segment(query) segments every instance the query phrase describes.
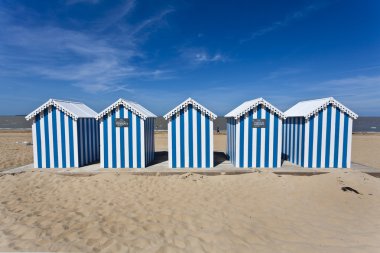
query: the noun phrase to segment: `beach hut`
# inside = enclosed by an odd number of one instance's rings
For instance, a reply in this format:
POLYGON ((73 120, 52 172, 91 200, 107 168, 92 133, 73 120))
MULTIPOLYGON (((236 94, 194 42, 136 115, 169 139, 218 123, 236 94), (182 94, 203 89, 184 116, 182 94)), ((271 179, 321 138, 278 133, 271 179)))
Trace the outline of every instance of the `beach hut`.
POLYGON ((209 110, 191 98, 189 98, 166 114, 164 117, 168 122, 168 138, 169 160, 169 168, 210 168, 214 166, 213 143, 213 122, 217 116, 209 110))
POLYGON ((284 125, 283 158, 293 163, 303 167, 316 168, 349 168, 351 164, 352 123, 358 116, 353 112, 332 97, 300 102, 295 105, 285 112, 287 118, 284 125))
POLYGON ((245 168, 272 168, 281 167, 282 128, 282 125, 285 118, 284 114, 278 109, 262 98, 258 98, 243 103, 225 116, 227 119, 227 157, 236 167, 245 168))
POLYGON ((154 120, 156 116, 151 112, 139 104, 131 101, 119 99, 96 116, 100 123, 100 153, 101 161, 100 163, 102 168, 144 168, 154 160, 154 120))
POLYGON ((34 168, 62 168, 79 167, 99 161, 99 128, 95 118, 97 113, 83 103, 53 99, 49 99, 48 101, 26 116, 26 120, 33 120, 32 128, 33 142, 34 168))

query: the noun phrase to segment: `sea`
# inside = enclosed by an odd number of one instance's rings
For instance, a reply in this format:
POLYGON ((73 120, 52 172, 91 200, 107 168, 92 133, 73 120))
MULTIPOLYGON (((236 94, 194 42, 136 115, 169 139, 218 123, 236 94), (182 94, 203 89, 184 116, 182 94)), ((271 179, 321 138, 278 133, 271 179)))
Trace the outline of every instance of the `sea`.
MULTIPOLYGON (((18 115, 14 116, 0 116, 0 129, 6 129, 10 130, 12 129, 16 130, 27 129, 31 129, 32 123, 31 121, 26 121, 25 116, 23 115, 18 115)), ((353 121, 353 132, 380 132, 380 117, 360 117, 353 121)), ((214 130, 218 129, 221 131, 226 131, 226 118, 222 117, 218 117, 214 123, 214 130)), ((167 123, 163 117, 157 117, 155 125, 155 129, 163 131, 163 130, 167 130, 167 123)))

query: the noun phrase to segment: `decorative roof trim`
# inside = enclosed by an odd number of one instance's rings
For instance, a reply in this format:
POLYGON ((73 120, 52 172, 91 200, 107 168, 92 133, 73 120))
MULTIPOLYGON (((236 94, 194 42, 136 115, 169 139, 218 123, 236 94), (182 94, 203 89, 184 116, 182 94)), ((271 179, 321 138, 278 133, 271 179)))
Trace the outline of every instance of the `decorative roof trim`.
POLYGON ((151 116, 146 115, 146 114, 129 103, 125 100, 121 98, 114 103, 98 114, 96 117, 97 120, 101 119, 101 118, 110 113, 113 109, 117 109, 120 105, 123 105, 126 109, 131 111, 136 115, 144 119, 144 120, 151 117, 151 116))
POLYGON ((173 109, 165 115, 164 116, 165 120, 166 120, 170 118, 182 109, 186 107, 190 104, 191 104, 195 107, 194 108, 198 109, 203 113, 204 113, 209 116, 212 120, 215 120, 217 117, 217 115, 213 113, 209 110, 197 102, 193 99, 191 98, 189 98, 183 102, 179 105, 173 109))
POLYGON ((80 102, 66 101, 65 101, 54 99, 50 99, 45 103, 29 114, 25 117, 28 121, 33 118, 38 114, 39 114, 45 110, 45 109, 51 107, 49 106, 54 106, 68 116, 72 117, 75 121, 76 120, 79 118, 78 115, 75 114, 70 111, 60 104, 58 102, 63 101, 61 102, 78 103, 80 102))
POLYGON ((287 118, 286 117, 284 113, 277 108, 275 107, 264 99, 263 98, 259 98, 255 100, 254 101, 254 102, 243 109, 240 112, 233 116, 228 116, 230 117, 234 117, 232 118, 237 119, 249 112, 251 110, 255 108, 259 105, 263 105, 267 108, 273 113, 275 113, 283 119, 287 118))
POLYGON ((323 105, 319 106, 312 111, 308 113, 308 114, 304 116, 306 120, 307 119, 308 119, 314 115, 318 114, 319 112, 320 111, 326 109, 328 105, 332 104, 333 106, 338 108, 342 111, 348 114, 351 118, 356 119, 358 118, 358 115, 352 111, 336 100, 332 97, 329 97, 323 105))

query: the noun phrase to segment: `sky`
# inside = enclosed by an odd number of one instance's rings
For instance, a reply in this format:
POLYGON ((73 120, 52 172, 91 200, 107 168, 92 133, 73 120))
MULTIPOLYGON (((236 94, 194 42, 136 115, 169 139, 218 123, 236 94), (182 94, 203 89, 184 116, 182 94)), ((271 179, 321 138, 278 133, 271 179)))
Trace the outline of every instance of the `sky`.
POLYGON ((148 0, 63 0, 29 1, 1 0, 0 5, 0 115, 26 115, 50 98, 81 101, 99 112, 120 98, 136 101, 157 115, 163 115, 190 96, 221 117, 246 100, 262 97, 275 106, 284 111, 299 101, 332 96, 361 116, 380 116, 380 0, 350 0, 235 1, 173 0, 164 1, 148 0))

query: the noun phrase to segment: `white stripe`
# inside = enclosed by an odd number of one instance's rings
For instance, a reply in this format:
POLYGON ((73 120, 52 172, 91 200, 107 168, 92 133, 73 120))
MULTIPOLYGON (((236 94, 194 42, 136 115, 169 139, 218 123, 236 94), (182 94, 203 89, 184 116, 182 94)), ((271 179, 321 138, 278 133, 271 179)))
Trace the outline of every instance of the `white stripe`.
MULTIPOLYGON (((125 162, 125 168, 129 168, 129 138, 128 131, 130 126, 131 128, 131 121, 129 118, 129 123, 128 127, 124 127, 123 129, 124 133, 124 150, 125 154, 124 158, 125 162)), ((123 107, 124 113, 124 118, 127 119, 128 119, 128 110, 123 107)))
POLYGON ((45 137, 45 133, 44 114, 43 110, 40 114, 40 128, 41 146, 41 154, 42 164, 41 162, 42 168, 46 168, 46 152, 45 137))
POLYGON ((273 164, 273 155, 277 155, 275 154, 273 154, 273 147, 274 137, 274 115, 271 111, 270 116, 270 127, 269 144, 269 164, 268 164, 270 168, 276 167, 273 164))
POLYGON ((87 123, 88 125, 87 119, 84 119, 83 122, 82 132, 85 138, 84 139, 85 147, 84 149, 85 163, 88 164, 90 160, 90 153, 88 147, 89 143, 89 139, 87 135, 88 134, 87 123))
POLYGON ((332 106, 331 109, 331 126, 330 143, 330 157, 329 164, 330 168, 333 168, 334 166, 334 153, 335 145, 334 147, 335 141, 335 126, 336 108, 332 106))
POLYGON ((101 168, 102 168, 106 167, 104 165, 104 138, 105 138, 103 130, 103 119, 99 119, 100 123, 100 154, 101 168))
MULTIPOLYGON (((257 132, 258 128, 252 128, 252 167, 256 168, 256 159, 257 161, 256 155, 257 149, 256 151, 257 145, 257 132)), ((255 110, 253 114, 253 119, 257 119, 257 110, 255 110)))
POLYGON ((244 168, 248 168, 248 127, 249 117, 246 115, 241 116, 244 117, 244 137, 244 152, 243 150, 244 155, 243 159, 243 164, 244 168))
POLYGON ((57 144, 58 150, 58 167, 61 168, 62 168, 62 147, 61 130, 61 119, 60 114, 61 112, 57 110, 57 140, 58 146, 57 144))
POLYGON ((345 116, 343 112, 340 112, 340 122, 339 137, 339 141, 338 158, 338 168, 342 168, 343 148, 343 144, 344 136, 343 137, 344 131, 344 116, 345 116))
POLYGON ((132 115, 133 121, 133 132, 132 137, 133 143, 132 141, 133 147, 133 168, 137 168, 137 119, 136 114, 133 113, 132 115))
POLYGON ((309 129, 310 119, 305 120, 305 139, 304 143, 305 147, 304 156, 304 167, 308 167, 308 162, 309 156, 308 158, 309 150, 309 129))
POLYGON ((37 146, 37 142, 36 125, 36 120, 34 117, 33 121, 34 121, 32 125, 32 132, 33 148, 34 164, 34 168, 37 168, 38 166, 38 157, 37 146))
POLYGON ((168 154, 169 154, 168 158, 169 164, 169 168, 173 168, 172 163, 172 136, 171 138, 172 134, 172 121, 171 116, 168 121, 168 154))
POLYGON ((292 149, 293 151, 293 136, 294 118, 291 118, 290 123, 291 123, 290 126, 290 130, 289 128, 290 133, 289 146, 289 161, 294 162, 292 158, 293 154, 292 149))
POLYGON ((277 161, 277 167, 281 167, 282 160, 281 159, 282 149, 280 148, 282 145, 282 140, 283 142, 282 137, 283 133, 282 132, 282 128, 283 120, 280 118, 278 118, 279 123, 278 126, 278 152, 277 156, 278 154, 277 161))
POLYGON ((65 139, 66 163, 66 168, 70 168, 70 146, 69 129, 69 116, 65 115, 64 115, 65 133, 65 139))
POLYGON ((181 166, 181 153, 180 136, 180 114, 175 117, 176 123, 176 156, 176 168, 180 168, 181 166))
MULTIPOLYGON (((120 140, 120 132, 122 128, 120 127, 115 127, 116 131, 116 160, 117 168, 121 168, 121 158, 120 147, 121 147, 120 140)), ((121 110, 117 109, 116 110, 115 118, 120 118, 120 111, 121 110)))
POLYGON ((145 126, 145 120, 142 118, 140 118, 140 124, 141 140, 141 152, 140 150, 141 156, 141 168, 145 168, 146 167, 145 160, 145 135, 144 128, 145 130, 144 124, 145 126))
POLYGON ((48 111, 48 124, 49 136, 49 140, 50 164, 50 168, 54 168, 54 152, 53 135, 53 130, 52 113, 52 108, 49 108, 48 111))
POLYGON ((197 143, 197 110, 193 107, 193 126, 193 167, 196 168, 200 167, 200 165, 198 165, 197 152, 198 148, 197 143))
POLYGON ((322 125, 322 139, 321 146, 322 144, 321 151, 321 168, 324 168, 325 166, 325 162, 326 144, 326 137, 327 119, 327 111, 325 108, 323 112, 322 125))
MULTIPOLYGON (((75 167, 79 167, 78 152, 78 133, 77 120, 73 120, 73 135, 74 143, 73 141, 74 149, 74 165, 75 167)), ((59 144, 58 146, 60 146, 59 144)))
POLYGON ((302 118, 299 118, 298 121, 299 127, 300 125, 299 129, 300 131, 298 135, 298 140, 299 138, 298 145, 299 149, 298 156, 298 163, 296 164, 300 165, 301 164, 302 148, 302 137, 303 133, 302 124, 302 118))
POLYGON ((236 150, 235 157, 236 155, 235 159, 236 167, 240 167, 240 137, 239 139, 240 135, 240 119, 239 117, 236 121, 236 150))
POLYGON ((204 114, 202 112, 201 119, 201 136, 202 154, 202 166, 200 167, 205 168, 206 166, 206 152, 209 152, 206 149, 206 140, 205 133, 206 129, 205 124, 206 119, 204 114))
POLYGON ((213 133, 214 133, 213 130, 213 120, 210 120, 210 152, 209 150, 210 154, 210 168, 214 167, 214 144, 213 140, 214 142, 213 133))
POLYGON ((188 168, 189 166, 189 144, 188 140, 189 136, 188 117, 188 107, 186 107, 184 113, 184 142, 185 152, 184 150, 185 156, 185 167, 188 168))
MULTIPOLYGON (((260 156, 261 154, 260 163, 260 167, 265 167, 265 136, 266 138, 265 128, 260 128, 261 132, 261 149, 260 156)), ((266 119, 266 111, 264 106, 261 106, 261 117, 262 119, 266 119)))
POLYGON ((351 168, 351 156, 352 140, 352 122, 353 122, 352 118, 349 117, 348 124, 348 132, 347 149, 347 168, 351 168))
POLYGON ((297 164, 298 159, 297 154, 298 156, 297 150, 298 152, 298 137, 299 135, 298 130, 299 118, 297 117, 298 118, 294 118, 295 122, 294 127, 295 132, 294 139, 294 159, 293 163, 296 164, 297 164))
POLYGON ((316 114, 314 117, 313 135, 313 147, 312 156, 313 158, 312 163, 312 167, 315 168, 316 168, 317 163, 317 159, 318 137, 318 128, 319 114, 316 114))
POLYGON ((113 158, 112 153, 112 118, 111 111, 107 116, 107 136, 108 134, 107 140, 108 148, 107 146, 108 154, 108 163, 107 167, 110 168, 112 167, 112 162, 113 158))

